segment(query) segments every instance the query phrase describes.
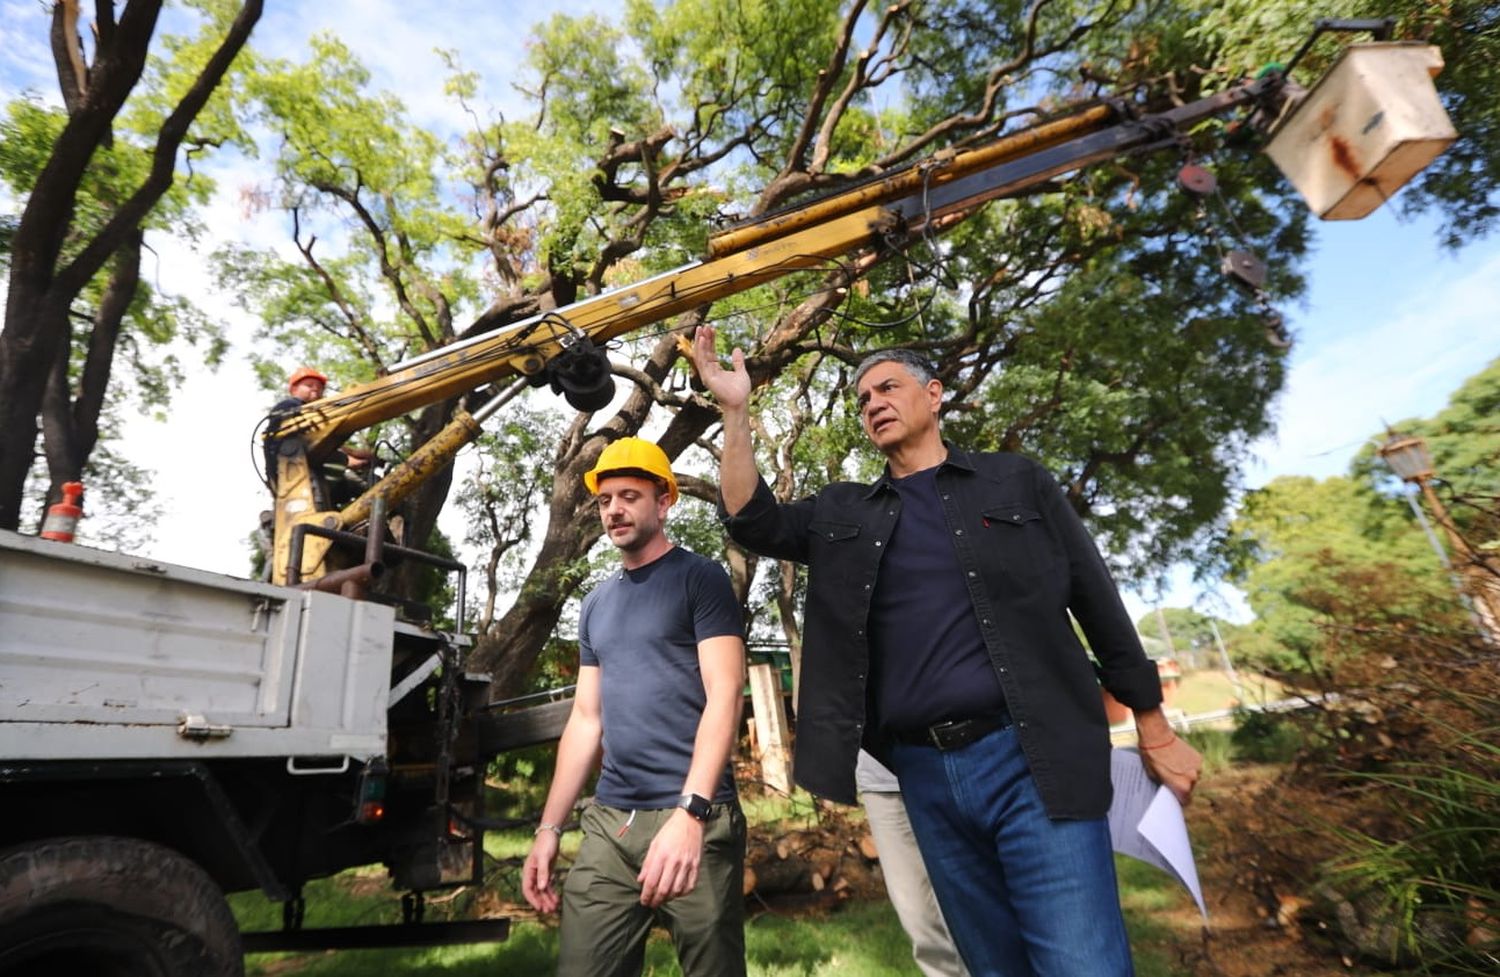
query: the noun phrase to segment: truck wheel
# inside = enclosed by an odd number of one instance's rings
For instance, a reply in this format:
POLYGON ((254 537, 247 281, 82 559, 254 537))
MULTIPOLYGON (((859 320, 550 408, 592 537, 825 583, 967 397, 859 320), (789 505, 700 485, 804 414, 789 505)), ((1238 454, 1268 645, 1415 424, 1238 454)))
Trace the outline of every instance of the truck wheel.
POLYGON ((243 959, 237 926, 221 891, 203 869, 179 853, 151 842, 119 837, 78 837, 30 843, 0 851, 0 975, 11 977, 63 977, 74 974, 113 977, 243 977, 243 959))

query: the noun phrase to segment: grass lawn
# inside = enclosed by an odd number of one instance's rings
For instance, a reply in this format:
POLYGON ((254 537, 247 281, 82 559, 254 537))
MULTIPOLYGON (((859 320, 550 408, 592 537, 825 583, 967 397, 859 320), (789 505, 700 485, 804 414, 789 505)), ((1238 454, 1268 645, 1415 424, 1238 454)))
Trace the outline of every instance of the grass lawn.
MULTIPOLYGON (((519 892, 519 867, 532 842, 528 830, 486 833, 487 872, 484 886, 429 896, 426 919, 473 918, 482 914, 513 917, 509 939, 497 945, 258 954, 247 957, 247 974, 265 977, 296 974, 311 977, 354 977, 377 973, 385 977, 492 977, 496 974, 536 975, 553 973, 557 949, 556 917, 540 921, 525 908, 519 892)), ((748 972, 752 977, 921 977, 910 956, 910 946, 888 901, 878 898, 849 900, 828 911, 793 913, 778 911, 751 900, 746 929, 748 972)), ((1162 871, 1127 858, 1117 857, 1121 896, 1139 977, 1185 977, 1192 969, 1173 964, 1180 959, 1181 929, 1173 930, 1162 918, 1192 905, 1188 894, 1162 871)), ((399 923, 401 903, 378 865, 310 883, 306 889, 306 928, 399 923)), ((831 823, 810 796, 798 790, 791 798, 747 794, 742 801, 752 833, 772 836, 831 823)), ((512 816, 541 806, 533 764, 528 761, 486 807, 512 816)), ((231 904, 244 931, 279 930, 282 909, 256 892, 231 896, 231 904)), ((659 930, 648 943, 644 974, 657 977, 680 974, 670 942, 659 930)), ((571 830, 564 835, 562 853, 565 862, 575 854, 582 835, 571 830)), ((863 811, 839 808, 840 816, 858 824, 863 811)))
MULTIPOLYGON (((1182 678, 1170 704, 1172 708, 1182 710, 1190 715, 1227 708, 1240 697, 1226 673, 1220 670, 1200 669, 1188 673, 1182 678)), ((1245 704, 1259 704, 1280 699, 1285 695, 1281 685, 1273 680, 1253 673, 1239 672, 1240 687, 1245 704)))
MULTIPOLYGON (((793 917, 764 912, 751 917, 746 928, 748 972, 752 977, 921 977, 910 957, 910 947, 888 902, 881 901, 850 902, 823 916, 793 917)), ((310 977, 358 977, 378 973, 385 977, 482 977, 504 974, 551 974, 556 958, 556 924, 524 922, 514 925, 509 939, 503 944, 413 949, 328 951, 303 954, 263 954, 247 957, 247 973, 254 975, 306 975, 310 977)), ((1171 880, 1145 865, 1121 862, 1123 897, 1138 977, 1185 977, 1190 971, 1173 969, 1174 945, 1172 932, 1151 918, 1157 908, 1176 904, 1171 880)), ((658 931, 648 945, 644 974, 650 977, 672 977, 681 973, 668 939, 658 931)), ((336 899, 347 906, 360 900, 336 899)), ((376 913, 359 920, 373 923, 376 913)))
MULTIPOLYGON (((919 977, 905 936, 888 901, 873 899, 846 902, 827 912, 799 915, 766 910, 752 903, 746 929, 748 972, 753 977, 919 977)), ((258 954, 247 957, 247 974, 264 976, 297 974, 309 977, 359 977, 374 973, 389 977, 492 977, 496 974, 549 974, 556 961, 557 931, 555 918, 545 921, 515 920, 508 940, 501 944, 427 948, 329 951, 294 954, 258 954)), ((1186 893, 1163 873, 1130 859, 1117 859, 1128 929, 1140 977, 1183 977, 1192 971, 1173 967, 1181 937, 1160 920, 1161 913, 1192 905, 1186 893)), ((305 894, 307 927, 367 925, 399 921, 399 901, 386 884, 383 868, 350 869, 333 879, 310 883, 305 894)), ((244 930, 272 930, 280 926, 280 907, 255 893, 232 896, 231 902, 244 930)), ((655 977, 681 974, 671 946, 664 933, 655 932, 648 946, 644 974, 655 977)), ((490 835, 489 853, 503 864, 528 850, 529 836, 517 831, 490 835)), ((428 919, 474 915, 474 893, 464 893, 447 904, 434 897, 428 904, 428 919)), ((515 901, 515 868, 498 869, 487 882, 488 894, 515 901)), ((799 828, 810 804, 763 804, 763 815, 788 815, 799 828)), ((569 832, 567 852, 576 850, 577 834, 569 832)))
MULTIPOLYGON (((889 903, 882 901, 850 902, 823 916, 794 917, 770 912, 753 913, 746 926, 748 970, 755 977, 908 977, 919 974, 910 958, 910 948, 889 903)), ((554 921, 514 923, 509 940, 495 945, 410 949, 329 951, 303 954, 260 954, 247 957, 247 973, 254 975, 307 975, 311 977, 353 977, 377 973, 385 977, 417 977, 424 974, 457 977, 551 973, 556 959, 557 931, 554 921)), ((318 883, 318 892, 308 892, 308 926, 369 924, 399 916, 388 898, 363 897, 349 892, 349 879, 318 883)), ((245 928, 271 927, 279 918, 279 909, 257 896, 238 896, 233 902, 245 928)), ((669 940, 657 931, 648 944, 644 974, 659 977, 680 974, 669 940)))

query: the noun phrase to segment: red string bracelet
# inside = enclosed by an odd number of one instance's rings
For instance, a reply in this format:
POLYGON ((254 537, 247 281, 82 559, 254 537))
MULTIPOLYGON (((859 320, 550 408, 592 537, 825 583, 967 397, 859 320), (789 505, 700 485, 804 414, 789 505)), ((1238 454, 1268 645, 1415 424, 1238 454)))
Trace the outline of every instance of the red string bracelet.
POLYGON ((1170 745, 1177 741, 1178 737, 1174 734, 1170 739, 1159 744, 1147 745, 1142 743, 1138 743, 1139 748, 1145 750, 1151 750, 1160 749, 1170 745))

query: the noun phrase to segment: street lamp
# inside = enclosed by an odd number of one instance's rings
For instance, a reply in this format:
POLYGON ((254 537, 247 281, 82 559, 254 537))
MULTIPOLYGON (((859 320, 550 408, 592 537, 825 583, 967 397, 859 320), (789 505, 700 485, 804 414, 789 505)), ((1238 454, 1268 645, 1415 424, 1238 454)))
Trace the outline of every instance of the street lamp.
POLYGON ((1412 498, 1412 507, 1444 565, 1456 569, 1458 590, 1470 605, 1482 634, 1491 645, 1500 645, 1500 569, 1488 558, 1476 553, 1455 527, 1445 506, 1430 484, 1434 476, 1433 462, 1424 439, 1419 436, 1404 435, 1388 428, 1386 441, 1377 449, 1377 453, 1403 482, 1416 485, 1448 538, 1455 557, 1451 562, 1427 524, 1420 508, 1412 498))
POLYGON ((1378 448, 1378 453, 1396 475, 1406 482, 1414 482, 1426 490, 1428 481, 1434 476, 1432 460, 1424 439, 1418 436, 1407 436, 1388 429, 1388 439, 1378 448))

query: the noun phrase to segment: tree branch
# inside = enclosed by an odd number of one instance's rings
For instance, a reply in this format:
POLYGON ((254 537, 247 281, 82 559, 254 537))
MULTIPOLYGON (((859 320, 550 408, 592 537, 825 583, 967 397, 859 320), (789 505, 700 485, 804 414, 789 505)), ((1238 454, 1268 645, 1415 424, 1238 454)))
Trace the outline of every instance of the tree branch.
POLYGON ((88 90, 88 70, 83 57, 81 37, 78 32, 78 0, 59 0, 54 4, 50 36, 52 51, 65 110, 71 115, 81 109, 88 90))
MULTIPOLYGON (((80 291, 116 249, 132 228, 137 227, 172 184, 178 150, 188 130, 243 46, 261 13, 262 0, 246 0, 222 42, 181 100, 162 124, 147 178, 71 263, 58 272, 55 283, 59 289, 70 294, 80 291)), ((135 0, 127 6, 118 33, 124 35, 136 6, 143 0, 135 0)), ((101 73, 101 81, 91 89, 87 102, 93 102, 93 93, 104 87, 102 76, 109 70, 107 65, 101 73)), ((140 66, 136 65, 130 82, 132 86, 139 77, 140 66)), ((151 24, 154 28, 156 8, 151 11, 151 24)), ((148 5, 159 9, 159 1, 148 5)), ((128 89, 119 96, 121 104, 128 89)), ((144 61, 144 42, 140 57, 144 61)), ((143 41, 149 41, 149 29, 143 41)))

